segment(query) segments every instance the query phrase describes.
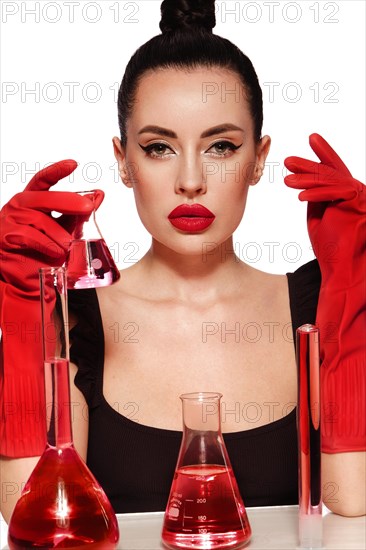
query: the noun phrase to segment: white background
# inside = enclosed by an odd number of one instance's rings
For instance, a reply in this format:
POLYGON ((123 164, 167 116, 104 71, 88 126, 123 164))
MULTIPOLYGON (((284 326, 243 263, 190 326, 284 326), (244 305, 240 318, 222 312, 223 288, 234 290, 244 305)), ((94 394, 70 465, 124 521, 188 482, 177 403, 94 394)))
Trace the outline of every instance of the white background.
MULTIPOLYGON (((126 64, 137 47, 159 32, 160 0, 110 1, 41 1, 1 1, 1 74, 2 86, 1 109, 1 205, 23 188, 35 172, 47 164, 66 158, 73 158, 80 163, 72 181, 63 180, 56 188, 71 190, 100 187, 107 193, 98 213, 98 222, 120 268, 125 268, 142 256, 149 247, 150 238, 139 219, 134 204, 133 193, 118 180, 111 139, 118 134, 116 94, 126 64)), ((250 57, 257 71, 264 93, 264 132, 272 136, 272 147, 261 183, 251 189, 244 218, 234 237, 237 252, 241 259, 262 270, 277 273, 292 271, 313 257, 306 229, 306 204, 298 202, 297 193, 283 184, 283 161, 286 156, 295 155, 316 159, 308 144, 308 137, 313 131, 322 134, 341 156, 355 177, 364 182, 365 156, 365 4, 364 0, 312 1, 228 1, 217 1, 217 24, 214 32, 232 40, 250 57)))
MULTIPOLYGON (((98 212, 99 224, 120 268, 125 268, 142 256, 149 246, 150 240, 135 211, 133 195, 117 178, 111 140, 113 135, 118 135, 116 93, 127 62, 137 47, 159 32, 160 0, 110 1, 1 1, 1 14, 1 205, 23 188, 35 172, 47 164, 66 158, 73 158, 80 163, 72 182, 63 181, 56 188, 72 190, 101 187, 107 194, 98 212)), ((245 216, 234 238, 240 258, 260 269, 276 273, 291 271, 313 257, 306 231, 306 205, 297 201, 297 192, 286 187, 283 182, 283 158, 293 154, 315 159, 308 145, 308 135, 315 131, 322 134, 342 157, 356 178, 365 181, 365 0, 340 0, 333 2, 322 0, 232 1, 217 1, 217 23, 215 32, 235 42, 253 61, 264 91, 264 132, 272 136, 272 146, 264 176, 259 185, 251 189, 245 216)))

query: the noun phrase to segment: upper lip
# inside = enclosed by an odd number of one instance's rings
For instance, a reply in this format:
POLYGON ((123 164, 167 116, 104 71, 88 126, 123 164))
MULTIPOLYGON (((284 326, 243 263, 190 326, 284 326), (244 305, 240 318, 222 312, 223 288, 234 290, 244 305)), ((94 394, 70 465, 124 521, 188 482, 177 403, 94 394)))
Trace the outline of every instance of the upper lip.
POLYGON ((213 213, 201 204, 183 204, 178 206, 169 214, 168 218, 171 219, 182 217, 198 217, 211 218, 215 217, 213 213))

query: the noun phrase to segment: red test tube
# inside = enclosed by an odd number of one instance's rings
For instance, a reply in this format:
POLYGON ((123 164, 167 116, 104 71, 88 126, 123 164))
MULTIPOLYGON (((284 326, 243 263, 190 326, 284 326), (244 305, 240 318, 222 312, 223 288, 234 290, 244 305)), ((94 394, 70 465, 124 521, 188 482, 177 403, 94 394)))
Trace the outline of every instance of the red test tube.
POLYGON ((321 483, 321 442, 320 419, 320 379, 319 356, 319 329, 315 326, 308 323, 298 328, 296 332, 296 349, 298 385, 297 429, 298 435, 299 511, 299 548, 322 548, 322 506, 321 483))

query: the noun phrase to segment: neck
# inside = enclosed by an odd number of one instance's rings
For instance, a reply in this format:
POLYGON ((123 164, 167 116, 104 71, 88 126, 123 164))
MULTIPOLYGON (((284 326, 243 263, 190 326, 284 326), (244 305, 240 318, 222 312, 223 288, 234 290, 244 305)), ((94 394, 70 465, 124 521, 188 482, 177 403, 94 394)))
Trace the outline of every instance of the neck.
POLYGON ((175 252, 154 240, 150 249, 141 261, 140 266, 149 277, 149 289, 152 294, 160 298, 173 299, 181 301, 197 301, 210 302, 224 295, 229 295, 236 292, 243 278, 250 272, 251 268, 242 262, 234 252, 232 236, 227 241, 217 246, 213 243, 205 243, 201 254, 182 254, 175 252), (155 288, 154 281, 158 282, 155 288))

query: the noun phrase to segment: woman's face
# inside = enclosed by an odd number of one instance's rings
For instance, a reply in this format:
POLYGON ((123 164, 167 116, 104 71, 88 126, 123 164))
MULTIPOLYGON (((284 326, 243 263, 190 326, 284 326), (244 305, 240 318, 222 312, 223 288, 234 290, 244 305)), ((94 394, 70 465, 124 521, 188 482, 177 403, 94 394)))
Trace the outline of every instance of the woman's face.
POLYGON ((243 215, 249 186, 259 181, 271 140, 266 136, 257 144, 253 137, 253 122, 241 82, 236 74, 228 70, 200 68, 188 71, 172 69, 158 70, 145 74, 138 87, 132 112, 127 122, 127 143, 125 148, 121 147, 119 139, 114 137, 113 142, 121 176, 125 184, 133 188, 138 212, 143 224, 155 240, 170 249, 182 254, 201 254, 205 243, 221 244, 229 239, 239 224, 243 215))

